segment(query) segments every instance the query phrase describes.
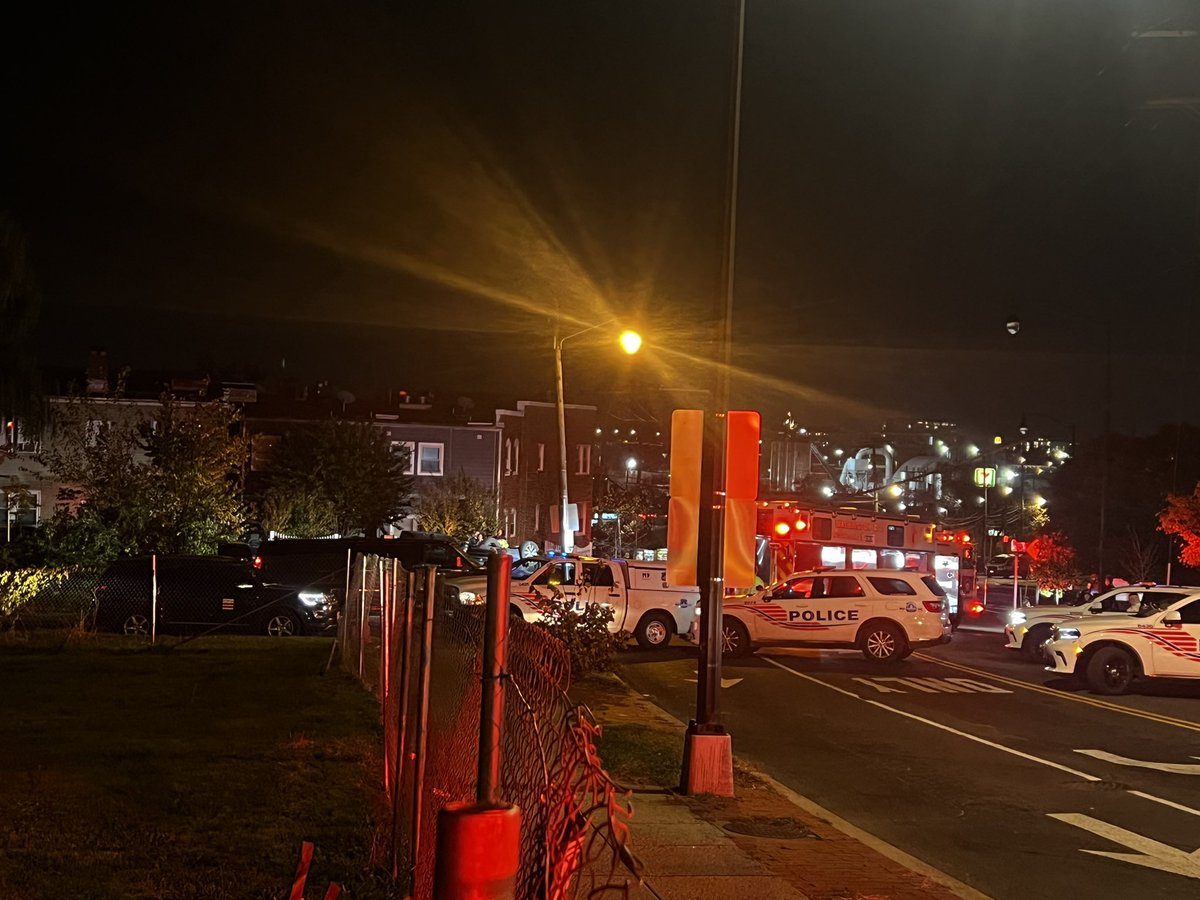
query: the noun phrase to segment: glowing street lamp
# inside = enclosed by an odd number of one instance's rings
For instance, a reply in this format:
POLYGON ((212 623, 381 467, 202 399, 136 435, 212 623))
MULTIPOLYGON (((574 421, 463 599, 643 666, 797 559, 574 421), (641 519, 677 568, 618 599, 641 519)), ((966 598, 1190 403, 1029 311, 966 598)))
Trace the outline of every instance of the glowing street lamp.
MULTIPOLYGON (((560 463, 559 484, 560 490, 559 521, 562 553, 570 553, 574 548, 574 530, 568 526, 569 512, 568 489, 568 469, 566 445, 564 386, 562 359, 562 346, 566 341, 610 324, 616 319, 609 319, 560 338, 556 331, 553 344, 555 359, 556 383, 556 402, 560 463)), ((634 354, 641 348, 642 338, 636 331, 626 330, 618 337, 621 347, 627 354, 634 354)))

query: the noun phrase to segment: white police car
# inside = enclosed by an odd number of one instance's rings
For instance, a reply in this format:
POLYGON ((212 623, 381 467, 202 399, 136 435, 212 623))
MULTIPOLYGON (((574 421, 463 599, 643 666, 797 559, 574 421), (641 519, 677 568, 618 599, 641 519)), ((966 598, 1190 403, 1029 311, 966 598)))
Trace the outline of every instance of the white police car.
MULTIPOLYGON (((800 573, 743 597, 727 597, 723 605, 722 654, 731 657, 745 656, 758 646, 777 645, 859 650, 870 660, 880 662, 903 659, 918 647, 949 642, 951 627, 945 594, 932 574, 882 570, 837 570, 800 573)), ((697 617, 690 635, 696 640, 700 625, 697 617)))
POLYGON ((1089 599, 1080 604, 1045 607, 1027 607, 1010 611, 1005 629, 1006 648, 1024 651, 1033 661, 1044 662, 1044 649, 1056 624, 1091 615, 1125 614, 1131 609, 1136 612, 1145 594, 1163 595, 1158 600, 1180 599, 1190 589, 1173 586, 1161 586, 1131 585, 1119 587, 1089 599))
POLYGON ((1122 694, 1139 678, 1200 678, 1200 588, 1191 588, 1181 597, 1169 599, 1167 594, 1147 593, 1137 614, 1071 620, 1055 626, 1051 641, 1047 646, 1048 670, 1057 674, 1081 676, 1093 692, 1104 694, 1122 694))

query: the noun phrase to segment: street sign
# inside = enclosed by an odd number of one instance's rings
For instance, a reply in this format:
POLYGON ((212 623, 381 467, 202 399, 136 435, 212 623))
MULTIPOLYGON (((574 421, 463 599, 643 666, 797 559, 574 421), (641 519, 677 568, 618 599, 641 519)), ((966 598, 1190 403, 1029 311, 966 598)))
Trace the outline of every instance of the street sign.
POLYGON ((1026 552, 1027 548, 1027 542, 1013 540, 1011 543, 1010 548, 1013 553, 1017 553, 1026 552))
POLYGON ((992 467, 978 467, 974 469, 974 485, 981 487, 994 487, 996 484, 996 468, 992 467))

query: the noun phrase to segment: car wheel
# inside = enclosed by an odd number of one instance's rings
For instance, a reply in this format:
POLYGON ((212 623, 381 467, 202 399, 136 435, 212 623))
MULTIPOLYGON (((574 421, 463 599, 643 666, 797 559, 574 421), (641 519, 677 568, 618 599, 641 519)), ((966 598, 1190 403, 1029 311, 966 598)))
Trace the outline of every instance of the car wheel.
POLYGON ((749 633, 745 626, 738 619, 727 616, 723 618, 721 638, 722 656, 730 658, 740 658, 749 655, 752 650, 749 633))
POLYGON ((879 622, 866 625, 860 637, 860 648, 866 658, 873 662, 891 662, 901 660, 911 652, 903 632, 895 625, 885 622, 879 622))
POLYGON ((1136 661, 1130 652, 1120 647, 1103 647, 1096 651, 1088 661, 1086 669, 1086 678, 1089 688, 1096 693, 1108 695, 1116 695, 1125 693, 1133 683, 1137 673, 1136 661))
POLYGON ((264 629, 266 634, 273 637, 288 637, 297 635, 302 633, 302 627, 297 617, 287 610, 274 613, 267 618, 264 629))
POLYGON ((121 630, 125 635, 149 636, 150 632, 150 624, 149 619, 145 616, 137 613, 127 616, 123 621, 121 630))
POLYGON ((642 617, 635 630, 635 638, 640 647, 644 649, 661 649, 669 646, 675 629, 674 618, 664 613, 650 613, 642 617))
POLYGON ((1040 663, 1045 659, 1045 644, 1051 639, 1050 626, 1043 625, 1032 628, 1026 635, 1022 644, 1022 649, 1032 661, 1040 663))

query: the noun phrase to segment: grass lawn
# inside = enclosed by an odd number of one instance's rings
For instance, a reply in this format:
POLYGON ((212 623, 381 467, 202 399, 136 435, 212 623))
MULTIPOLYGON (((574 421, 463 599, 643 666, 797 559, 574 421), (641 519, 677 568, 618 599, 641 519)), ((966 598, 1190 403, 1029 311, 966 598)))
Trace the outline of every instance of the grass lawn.
POLYGON ((621 680, 609 674, 595 673, 584 677, 573 684, 569 692, 573 701, 587 706, 602 726, 602 733, 597 742, 597 749, 605 769, 617 783, 629 788, 656 788, 673 787, 679 784, 682 764, 683 732, 662 719, 645 716, 645 708, 633 702, 634 694, 621 680))
POLYGON ((0 637, 0 896, 18 898, 286 898, 303 839, 316 844, 308 896, 320 897, 331 880, 339 881, 356 898, 401 896, 369 865, 374 813, 380 802, 377 702, 346 675, 319 673, 330 651, 329 639, 204 638, 175 649, 150 648, 113 635, 67 645, 64 632, 33 632, 27 642, 0 637))

